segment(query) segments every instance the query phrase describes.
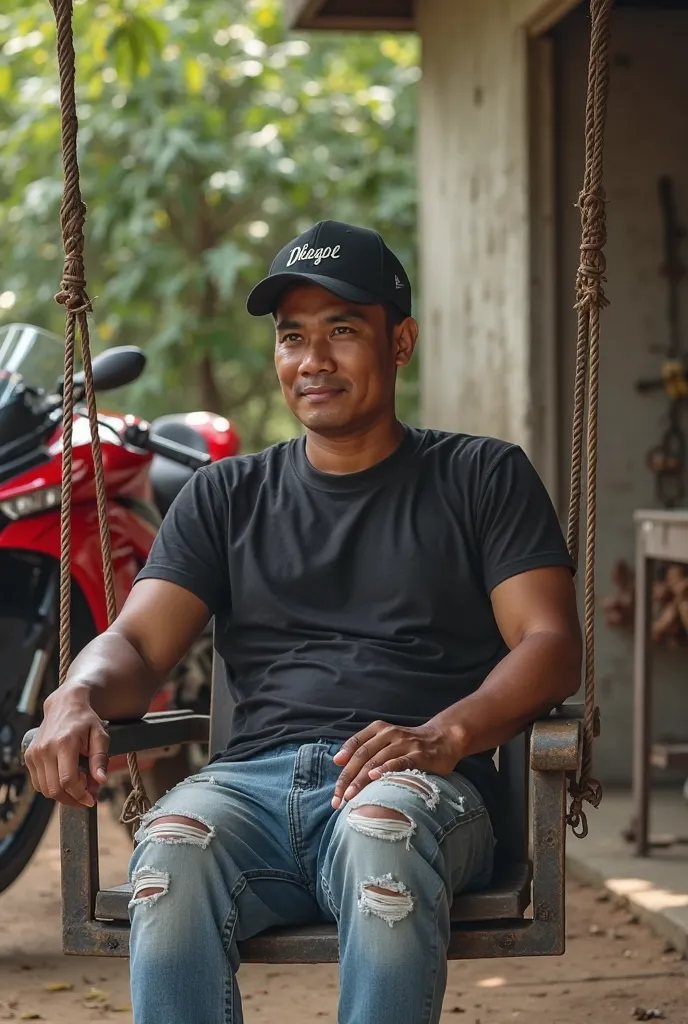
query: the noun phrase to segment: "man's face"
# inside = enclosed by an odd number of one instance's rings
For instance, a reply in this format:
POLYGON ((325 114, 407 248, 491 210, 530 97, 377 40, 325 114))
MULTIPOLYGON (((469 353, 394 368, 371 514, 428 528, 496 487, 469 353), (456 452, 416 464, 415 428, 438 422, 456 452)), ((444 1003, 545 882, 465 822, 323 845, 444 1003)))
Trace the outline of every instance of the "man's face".
POLYGON ((348 302, 315 285, 298 285, 288 290, 281 299, 276 315, 275 363, 282 390, 290 409, 305 427, 324 434, 344 434, 364 428, 393 411, 396 370, 410 360, 416 340, 417 324, 409 317, 390 331, 383 305, 361 305, 348 302))

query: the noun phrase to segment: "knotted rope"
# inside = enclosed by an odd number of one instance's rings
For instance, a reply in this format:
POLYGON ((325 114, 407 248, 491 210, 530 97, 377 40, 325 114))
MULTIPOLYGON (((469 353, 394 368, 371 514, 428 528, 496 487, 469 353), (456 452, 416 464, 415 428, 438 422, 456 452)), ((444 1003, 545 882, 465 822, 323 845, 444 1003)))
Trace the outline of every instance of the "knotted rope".
POLYGON ((609 87, 609 53, 613 0, 590 0, 591 33, 585 125, 585 168, 583 188, 579 196, 582 230, 579 265, 576 282, 576 305, 578 320, 572 440, 571 482, 568 524, 568 546, 574 562, 578 564, 583 472, 583 441, 587 384, 587 425, 586 448, 587 474, 585 537, 584 620, 585 660, 585 709, 581 771, 569 779, 569 791, 571 799, 567 820, 575 835, 583 839, 589 829, 582 803, 586 801, 597 808, 602 798, 602 786, 592 776, 592 743, 599 730, 599 712, 595 700, 595 580, 599 365, 600 312, 608 303, 604 290, 606 263, 604 248, 606 241, 606 198, 603 182, 603 151, 609 87))
MULTIPOLYGON (((74 389, 74 372, 77 325, 79 331, 94 468, 108 625, 116 618, 116 603, 107 500, 95 394, 93 383, 88 315, 93 309, 87 293, 84 265, 84 231, 86 208, 81 195, 77 149, 78 127, 75 90, 75 61, 72 0, 51 0, 56 20, 60 92, 62 152, 64 173, 64 187, 60 218, 65 257, 61 288, 55 298, 66 310, 63 397, 60 593, 59 651, 59 684, 65 681, 71 658, 71 531, 74 389)), ((122 822, 133 823, 150 807, 140 774, 136 753, 128 754, 128 763, 133 787, 122 812, 122 822)))

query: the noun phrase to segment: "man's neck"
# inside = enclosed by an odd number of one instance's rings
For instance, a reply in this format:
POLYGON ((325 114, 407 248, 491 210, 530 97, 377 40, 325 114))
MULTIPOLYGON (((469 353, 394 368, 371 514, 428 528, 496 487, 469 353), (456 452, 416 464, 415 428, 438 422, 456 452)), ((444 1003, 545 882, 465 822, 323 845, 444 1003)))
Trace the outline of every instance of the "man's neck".
POLYGON ((322 472, 336 474, 349 474, 363 471, 382 461, 394 452, 400 445, 403 435, 403 426, 394 418, 389 423, 379 424, 358 434, 345 437, 327 437, 308 430, 306 438, 306 454, 311 466, 322 472))

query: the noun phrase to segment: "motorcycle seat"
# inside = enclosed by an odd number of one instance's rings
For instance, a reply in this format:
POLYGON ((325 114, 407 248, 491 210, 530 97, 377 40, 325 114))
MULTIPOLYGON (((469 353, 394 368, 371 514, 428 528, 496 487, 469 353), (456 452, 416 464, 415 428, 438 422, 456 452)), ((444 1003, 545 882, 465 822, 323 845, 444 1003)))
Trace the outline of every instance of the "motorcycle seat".
MULTIPOLYGON (((151 461, 150 478, 156 504, 162 516, 166 514, 175 498, 189 479, 193 476, 194 470, 156 454, 151 461)), ((207 455, 208 447, 206 440, 200 433, 187 423, 185 414, 170 414, 155 419, 151 424, 151 434, 179 443, 207 455)))

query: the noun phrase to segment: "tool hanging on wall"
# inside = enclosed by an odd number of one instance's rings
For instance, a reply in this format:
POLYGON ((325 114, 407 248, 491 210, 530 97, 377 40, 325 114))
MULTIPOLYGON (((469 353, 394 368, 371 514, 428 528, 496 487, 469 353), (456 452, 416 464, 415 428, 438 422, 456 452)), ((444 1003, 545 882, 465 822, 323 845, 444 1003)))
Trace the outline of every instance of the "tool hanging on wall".
MULTIPOLYGON (((683 565, 664 563, 657 566, 652 595, 653 606, 652 637, 653 643, 671 649, 688 648, 688 569, 683 565)), ((603 601, 605 622, 609 628, 633 632, 635 625, 635 571, 625 560, 619 560, 613 567, 611 577, 613 590, 603 601)))
POLYGON ((659 180, 658 189, 664 232, 664 261, 662 272, 668 283, 668 306, 669 340, 659 379, 639 380, 635 386, 641 394, 663 389, 669 401, 668 424, 660 442, 649 451, 647 457, 648 466, 655 476, 657 499, 664 508, 671 508, 680 504, 686 496, 686 439, 682 424, 682 413, 688 394, 688 369, 682 347, 680 316, 680 286, 687 270, 680 257, 680 247, 686 233, 677 218, 673 182, 670 177, 664 176, 659 180))

